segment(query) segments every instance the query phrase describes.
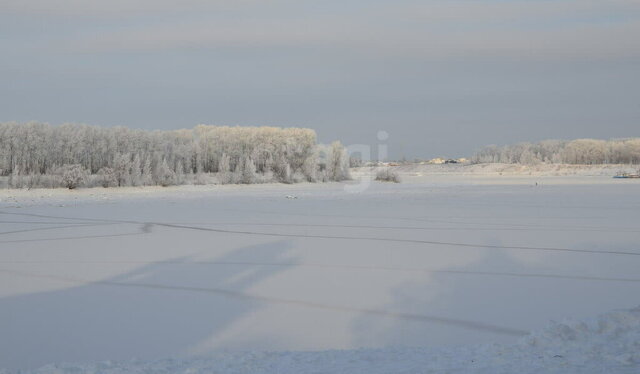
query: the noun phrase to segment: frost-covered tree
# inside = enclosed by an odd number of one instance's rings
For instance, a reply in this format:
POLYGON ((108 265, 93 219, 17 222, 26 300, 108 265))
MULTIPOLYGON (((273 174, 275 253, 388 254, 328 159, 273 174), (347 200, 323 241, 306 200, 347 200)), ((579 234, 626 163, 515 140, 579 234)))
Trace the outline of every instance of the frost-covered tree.
POLYGON ((285 156, 280 154, 276 154, 273 160, 272 164, 272 168, 275 179, 279 182, 284 183, 292 183, 292 174, 291 167, 287 160, 285 156))
POLYGON ((130 165, 130 174, 129 178, 131 185, 136 186, 143 184, 141 160, 139 154, 136 154, 133 159, 130 165))
POLYGON ((78 164, 72 165, 65 165, 60 168, 61 177, 61 181, 64 187, 70 189, 74 189, 81 186, 86 180, 88 173, 82 166, 78 164))
POLYGON ((536 164, 540 162, 539 158, 529 149, 524 149, 520 155, 519 159, 519 163, 527 165, 532 165, 536 164))
POLYGON ((252 184, 256 182, 256 169, 255 165, 253 161, 249 156, 245 156, 239 165, 242 165, 239 177, 239 182, 245 184, 252 184))
POLYGON ((529 164, 546 163, 587 164, 640 164, 640 138, 625 139, 600 140, 594 139, 578 139, 570 141, 554 140, 547 140, 536 143, 522 143, 500 147, 494 145, 483 148, 472 157, 472 161, 476 163, 492 163, 490 162, 529 164))
POLYGON ((184 171, 183 167, 181 163, 178 163, 175 168, 175 178, 174 183, 177 184, 182 184, 184 180, 184 171))
POLYGON ((130 172, 131 164, 128 156, 123 154, 117 154, 114 161, 114 165, 113 169, 117 182, 117 186, 127 186, 130 176, 130 172))
POLYGON ((158 184, 164 187, 170 186, 176 184, 176 175, 174 171, 170 169, 166 161, 167 160, 163 160, 159 167, 157 172, 156 179, 158 184))
POLYGON ((150 157, 146 157, 144 163, 142 167, 141 178, 141 184, 146 186, 155 184, 153 182, 153 170, 152 166, 151 159, 150 157))
POLYGON ((230 157, 224 153, 218 161, 218 180, 220 184, 227 184, 232 182, 232 177, 230 163, 230 157))
POLYGON ((318 153, 314 152, 314 156, 307 158, 304 162, 302 166, 302 173, 305 177, 308 182, 317 182, 318 164, 318 159, 317 154, 318 153))
POLYGON ((350 179, 349 168, 349 159, 345 147, 338 141, 331 144, 328 154, 327 162, 326 166, 328 179, 334 181, 340 181, 350 179))
MULTIPOLYGON (((235 127, 199 125, 192 129, 161 131, 149 131, 115 127, 107 128, 78 124, 66 124, 55 126, 37 122, 23 123, 0 123, 0 175, 9 177, 12 182, 23 184, 24 176, 32 176, 33 183, 49 183, 49 179, 35 177, 39 175, 58 175, 56 171, 63 165, 79 164, 95 176, 102 168, 111 168, 119 186, 132 185, 150 185, 159 183, 157 178, 163 163, 179 178, 181 174, 220 173, 220 166, 228 162, 228 171, 222 171, 221 176, 237 169, 244 170, 247 158, 251 159, 255 168, 256 180, 265 180, 269 178, 287 183, 299 180, 324 180, 323 174, 328 164, 319 160, 318 146, 315 132, 309 129, 265 127, 235 127)), ((347 170, 333 164, 332 177, 343 178, 347 170)), ((618 153, 629 154, 623 146, 618 153)))

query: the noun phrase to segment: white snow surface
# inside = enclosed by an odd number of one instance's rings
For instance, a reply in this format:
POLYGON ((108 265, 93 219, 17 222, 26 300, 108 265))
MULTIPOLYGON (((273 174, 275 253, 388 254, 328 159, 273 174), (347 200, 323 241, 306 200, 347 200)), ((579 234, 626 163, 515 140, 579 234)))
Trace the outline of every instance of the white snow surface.
POLYGON ((335 350, 315 352, 268 352, 218 353, 210 355, 185 359, 165 359, 153 361, 108 361, 86 364, 62 364, 48 365, 36 370, 19 372, 25 374, 98 373, 111 374, 172 373, 244 373, 248 374, 259 373, 361 373, 365 374, 388 373, 560 373, 568 374, 615 373, 638 373, 640 369, 640 307, 631 310, 610 312, 600 316, 596 320, 587 322, 567 321, 552 324, 545 329, 532 333, 513 345, 501 345, 497 344, 440 348, 402 348, 335 350))
POLYGON ((614 169, 585 168, 575 174, 551 175, 547 173, 504 174, 503 166, 401 168, 403 184, 357 182, 369 170, 354 170, 355 182, 319 184, 62 190, 0 190, 0 367, 8 373, 378 373, 640 373, 640 309, 640 275, 640 203, 640 180, 614 180, 614 169))

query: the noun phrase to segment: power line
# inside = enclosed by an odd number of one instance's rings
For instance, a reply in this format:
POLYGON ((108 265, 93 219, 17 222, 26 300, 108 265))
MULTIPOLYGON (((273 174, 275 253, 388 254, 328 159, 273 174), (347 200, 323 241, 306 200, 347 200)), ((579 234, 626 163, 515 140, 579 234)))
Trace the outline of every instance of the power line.
POLYGON ((308 238, 325 239, 354 240, 380 241, 385 242, 408 243, 447 246, 473 248, 525 250, 559 252, 595 254, 612 254, 617 255, 640 256, 640 252, 636 252, 613 250, 595 250, 553 247, 519 246, 511 246, 441 241, 410 239, 401 239, 374 237, 365 237, 330 235, 296 234, 276 233, 270 233, 241 230, 232 230, 200 227, 198 226, 182 225, 158 222, 97 219, 91 218, 75 218, 24 213, 8 213, 0 211, 0 214, 9 214, 31 216, 45 218, 77 220, 83 220, 98 222, 125 223, 151 225, 182 229, 232 234, 238 234, 259 236, 276 237, 308 238))

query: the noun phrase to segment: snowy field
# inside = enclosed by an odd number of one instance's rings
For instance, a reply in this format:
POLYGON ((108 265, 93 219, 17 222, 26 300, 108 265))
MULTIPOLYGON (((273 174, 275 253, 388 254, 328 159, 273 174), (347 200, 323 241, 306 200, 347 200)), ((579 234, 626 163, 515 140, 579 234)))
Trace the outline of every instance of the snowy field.
POLYGON ((300 373, 304 372, 351 373, 477 372, 636 373, 640 371, 640 310, 630 310, 640 305, 640 180, 613 180, 610 173, 515 174, 426 172, 418 168, 403 171, 403 184, 375 183, 361 191, 355 182, 320 184, 226 186, 61 190, 0 190, 0 367, 9 372, 72 373, 159 373, 300 373), (550 321, 592 321, 596 316, 616 310, 590 325, 575 323, 550 326, 550 321))

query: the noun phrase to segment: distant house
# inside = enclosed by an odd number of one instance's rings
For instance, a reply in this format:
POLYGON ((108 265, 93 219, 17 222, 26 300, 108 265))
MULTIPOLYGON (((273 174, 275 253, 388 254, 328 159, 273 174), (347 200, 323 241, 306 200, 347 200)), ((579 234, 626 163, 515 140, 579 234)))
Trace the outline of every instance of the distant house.
POLYGON ((469 161, 465 158, 456 158, 458 159, 451 158, 447 158, 447 159, 438 157, 440 158, 435 158, 427 161, 424 163, 429 164, 450 164, 465 163, 469 161))
POLYGON ((426 163, 433 164, 444 164, 446 160, 442 158, 435 158, 430 160, 426 163))

